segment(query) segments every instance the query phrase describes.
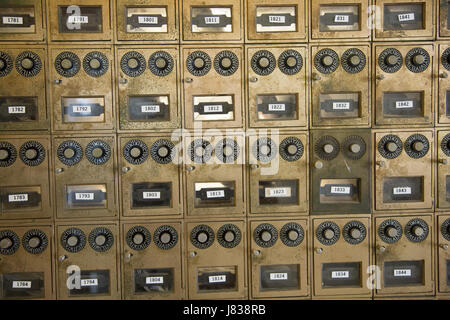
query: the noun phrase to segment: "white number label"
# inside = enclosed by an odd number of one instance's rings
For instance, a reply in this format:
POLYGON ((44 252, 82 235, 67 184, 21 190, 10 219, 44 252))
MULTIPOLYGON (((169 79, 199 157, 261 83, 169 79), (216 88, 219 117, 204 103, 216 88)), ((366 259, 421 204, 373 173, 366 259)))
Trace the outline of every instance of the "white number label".
POLYGON ((332 278, 334 279, 338 279, 349 278, 349 271, 333 271, 332 274, 332 278))
POLYGON ((164 281, 163 277, 146 277, 146 284, 163 284, 164 282, 164 281))
POLYGON ((145 105, 141 106, 141 112, 144 113, 159 113, 160 111, 160 106, 158 105, 145 105))
POLYGON ((74 105, 72 108, 73 112, 76 113, 91 113, 91 106, 89 105, 85 106, 81 105, 74 105))
POLYGON ((146 199, 160 199, 161 197, 161 193, 159 192, 143 192, 143 198, 146 199))
POLYGON ((27 202, 28 200, 28 194, 15 194, 13 195, 9 195, 8 198, 8 202, 27 202))
POLYGON ((139 16, 138 19, 139 24, 158 24, 158 17, 151 17, 143 16, 139 16))
POLYGON ((347 15, 336 15, 335 18, 335 23, 348 23, 349 21, 349 16, 347 15))
POLYGON ((415 16, 414 13, 409 13, 407 14, 402 14, 398 15, 398 18, 400 22, 411 21, 415 20, 415 16))
POLYGON ((269 104, 268 106, 268 110, 271 111, 285 111, 286 109, 286 108, 285 104, 269 104))
POLYGON ((82 279, 81 282, 81 286, 83 287, 98 286, 98 279, 82 279))
POLYGON ((413 108, 413 101, 397 101, 396 103, 396 107, 397 109, 408 108, 413 108))
POLYGON ((269 23, 279 23, 284 24, 286 21, 286 17, 284 16, 273 16, 269 15, 269 23))
POLYGON ((265 197, 268 198, 274 198, 272 197, 278 198, 287 197, 291 197, 291 188, 285 187, 281 187, 277 188, 266 188, 265 191, 265 197))
POLYGON ((85 200, 89 201, 90 200, 94 200, 94 193, 75 193, 75 199, 78 200, 85 200))
POLYGON ((409 269, 395 269, 394 272, 394 277, 410 277, 411 275, 411 270, 409 269))
POLYGON ((226 275, 219 275, 215 276, 209 276, 209 283, 222 283, 226 282, 226 275))
POLYGON ((346 187, 332 186, 330 192, 333 194, 350 194, 351 189, 350 187, 346 187))
POLYGON ((31 288, 32 282, 30 281, 13 281, 12 284, 12 288, 15 289, 23 289, 21 288, 29 289, 31 288))
POLYGON ((333 102, 333 110, 349 110, 350 108, 350 103, 348 102, 333 102))
POLYGON ((24 106, 12 106, 8 107, 8 113, 11 114, 25 114, 26 112, 26 107, 24 106))
POLYGON ((204 112, 207 113, 214 113, 223 112, 223 106, 221 105, 205 105, 204 108, 204 112))
POLYGON ((393 189, 393 194, 396 195, 409 195, 413 192, 412 191, 411 187, 397 187, 393 189))
POLYGON ((270 280, 288 280, 288 274, 286 273, 270 273, 270 280))
POLYGON ((68 23, 77 24, 85 24, 89 23, 88 18, 88 16, 69 16, 68 19, 68 23))
POLYGON ((3 20, 3 24, 19 25, 23 25, 23 18, 21 17, 3 17, 2 22, 3 20))
POLYGON ((205 24, 220 24, 220 17, 205 17, 205 24))
POLYGON ((215 191, 207 191, 206 194, 207 198, 224 198, 225 196, 225 191, 223 190, 219 190, 215 191))

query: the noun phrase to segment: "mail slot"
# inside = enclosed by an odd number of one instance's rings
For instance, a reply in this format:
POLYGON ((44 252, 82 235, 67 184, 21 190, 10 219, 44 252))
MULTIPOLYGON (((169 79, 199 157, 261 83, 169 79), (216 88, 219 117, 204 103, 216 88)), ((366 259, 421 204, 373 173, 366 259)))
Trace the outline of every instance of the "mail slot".
POLYGON ((369 18, 371 1, 363 0, 354 0, 350 1, 342 0, 337 1, 323 0, 310 0, 311 10, 311 40, 324 39, 328 41, 332 41, 348 39, 353 41, 358 40, 362 41, 371 39, 371 32, 369 18))
POLYGON ((344 297, 348 296, 361 297, 371 297, 373 291, 365 285, 370 275, 367 271, 370 264, 371 256, 370 241, 371 243, 371 232, 370 217, 366 216, 355 216, 351 218, 337 218, 333 216, 324 216, 319 219, 313 218, 314 241, 313 248, 314 248, 313 261, 314 268, 313 272, 314 294, 315 297, 344 297))
POLYGON ((439 50, 439 61, 438 72, 439 74, 437 84, 438 89, 438 93, 436 97, 437 102, 436 119, 436 126, 447 126, 450 122, 450 82, 448 79, 450 68, 450 46, 443 43, 438 44, 439 50))
POLYGON ((44 41, 45 35, 43 28, 45 25, 45 2, 42 0, 24 0, 19 3, 15 0, 4 0, 0 5, 0 41, 36 41, 40 42, 44 41))
POLYGON ((94 0, 87 3, 84 1, 60 0, 47 0, 48 5, 47 9, 49 22, 49 39, 53 42, 62 41, 66 42, 77 41, 111 41, 112 37, 111 0, 94 0))
POLYGON ((450 8, 450 3, 446 0, 440 0, 437 4, 437 18, 438 32, 437 34, 438 38, 448 38, 450 35, 450 8))
POLYGON ((3 224, 0 227, 0 300, 48 299, 55 299, 54 272, 54 263, 53 259, 54 253, 53 230, 53 226, 45 224, 26 224, 22 223, 17 225, 3 224))
POLYGON ((433 40, 435 36, 435 9, 436 1, 432 0, 428 1, 420 0, 407 1, 401 0, 375 0, 374 3, 377 6, 373 13, 375 14, 375 25, 374 40, 389 40, 387 41, 397 40, 401 41, 406 39, 413 40, 433 40))
POLYGON ((12 136, 0 136, 0 219, 6 219, 10 220, 21 219, 26 219, 53 218, 52 211, 50 185, 50 175, 49 173, 51 160, 50 143, 50 137, 43 135, 29 135, 25 136, 17 135, 12 136))
POLYGON ((439 130, 436 132, 437 140, 437 157, 436 161, 437 173, 437 186, 436 195, 437 199, 436 208, 437 211, 448 210, 450 207, 450 169, 448 165, 448 161, 450 156, 450 132, 445 130, 439 130))
POLYGON ((250 212, 253 215, 282 214, 290 214, 303 215, 309 211, 308 191, 308 141, 307 133, 303 132, 282 133, 278 134, 272 130, 269 134, 251 135, 248 137, 249 173, 249 190, 250 212))
POLYGON ((244 38, 244 15, 243 0, 224 0, 219 3, 209 0, 180 0, 181 20, 181 40, 186 43, 191 42, 197 42, 206 41, 210 43, 225 42, 238 42, 242 43, 244 38))
POLYGON ((165 0, 153 1, 150 5, 138 0, 118 0, 116 6, 117 13, 116 22, 116 32, 118 41, 154 41, 160 43, 171 43, 178 42, 179 38, 179 20, 178 1, 172 0, 165 0))
POLYGON ((56 249, 57 263, 57 297, 61 300, 88 299, 99 299, 103 300, 112 299, 120 299, 121 295, 120 291, 119 254, 119 240, 118 224, 103 222, 100 224, 67 224, 61 223, 56 226, 56 240, 58 244, 56 249))
POLYGON ((190 216, 199 216, 210 215, 219 216, 242 215, 246 212, 244 175, 245 143, 243 134, 238 132, 228 135, 221 135, 218 131, 217 135, 200 135, 196 133, 188 136, 183 137, 184 143, 185 175, 186 200, 187 214, 190 216))
POLYGON ((374 52, 376 58, 375 62, 375 96, 373 110, 374 125, 377 127, 395 127, 403 126, 407 127, 416 126, 432 126, 434 122, 432 95, 433 94, 434 44, 422 44, 395 45, 391 44, 375 45, 374 52))
POLYGON ((120 129, 125 130, 173 129, 181 126, 180 98, 179 93, 180 88, 178 84, 179 76, 178 47, 157 48, 153 47, 121 47, 117 48, 118 70, 119 102, 118 109, 120 129))
POLYGON ((91 136, 80 135, 78 136, 54 136, 53 141, 53 149, 55 169, 55 189, 57 218, 67 219, 80 218, 88 219, 98 217, 116 217, 118 209, 116 171, 117 165, 115 157, 116 141, 114 136, 91 136))
POLYGON ((311 188, 312 214, 346 214, 371 213, 371 129, 348 129, 346 130, 312 130, 311 139, 311 188))
POLYGON ((230 47, 189 47, 183 46, 182 59, 184 65, 182 71, 184 103, 184 119, 185 127, 189 129, 197 128, 200 126, 204 128, 234 128, 243 126, 243 118, 244 94, 242 82, 244 69, 243 66, 243 52, 242 47, 238 46, 230 47))
POLYGON ((139 136, 135 136, 121 135, 119 139, 120 151, 120 157, 119 164, 121 169, 120 181, 122 200, 122 212, 125 217, 142 216, 155 217, 163 215, 166 216, 174 216, 181 215, 183 211, 181 184, 181 172, 179 164, 179 148, 177 148, 177 141, 173 141, 170 137, 145 135, 139 136))
POLYGON ((251 297, 254 299, 289 298, 308 298, 310 295, 310 283, 308 278, 309 272, 309 259, 307 251, 309 238, 308 220, 304 219, 287 220, 269 219, 262 220, 253 220, 249 222, 250 242, 249 252, 251 267, 251 297))
POLYGON ((420 214, 422 215, 377 217, 374 219, 376 236, 375 237, 375 264, 379 269, 376 281, 377 287, 375 291, 375 297, 390 296, 411 296, 418 295, 425 296, 434 294, 434 254, 432 249, 433 229, 433 219, 431 215, 420 214))
POLYGON ((367 45, 357 44, 350 46, 344 46, 328 45, 323 44, 320 46, 311 46, 312 71, 311 98, 312 107, 311 114, 311 125, 313 128, 328 127, 369 127, 371 120, 370 104, 371 94, 371 75, 370 58, 371 60, 370 47, 367 45))
POLYGON ((450 292, 450 256, 448 250, 449 250, 450 236, 450 216, 446 214, 436 216, 437 224, 437 231, 438 235, 437 248, 438 261, 437 272, 437 294, 441 296, 443 295, 447 297, 450 292))
POLYGON ((306 17, 307 9, 307 1, 303 0, 299 1, 285 0, 270 1, 266 0, 251 0, 245 1, 246 9, 246 42, 250 43, 255 42, 259 43, 266 42, 306 41, 307 37, 307 21, 306 17))
POLYGON ((416 211, 422 209, 433 209, 434 202, 433 191, 433 183, 434 183, 432 162, 434 150, 433 146, 434 142, 434 133, 430 131, 395 130, 385 131, 378 130, 373 133, 375 154, 375 168, 374 211, 416 211))
POLYGON ((181 222, 169 222, 165 223, 161 222, 151 224, 147 223, 135 222, 135 223, 122 223, 122 257, 123 269, 122 278, 124 299, 182 299, 184 296, 184 280, 182 269, 181 222))
POLYGON ((308 52, 305 46, 294 45, 287 47, 281 45, 261 46, 248 45, 246 47, 248 80, 248 115, 250 127, 307 127, 308 120, 307 95, 308 81, 306 80, 308 52))
POLYGON ((185 239, 187 253, 188 295, 189 299, 248 299, 248 289, 246 249, 246 238, 245 221, 202 221, 186 223, 186 230, 185 239))
POLYGON ((49 56, 52 66, 50 74, 51 79, 51 101, 53 109, 53 130, 58 131, 67 131, 74 130, 78 131, 93 130, 110 130, 114 128, 112 96, 113 54, 111 47, 96 48, 70 47, 51 47, 49 56))
POLYGON ((9 130, 44 130, 49 131, 50 127, 50 122, 48 116, 46 96, 46 65, 47 55, 45 47, 36 45, 18 46, 1 45, 0 54, 0 130, 4 131, 9 130))

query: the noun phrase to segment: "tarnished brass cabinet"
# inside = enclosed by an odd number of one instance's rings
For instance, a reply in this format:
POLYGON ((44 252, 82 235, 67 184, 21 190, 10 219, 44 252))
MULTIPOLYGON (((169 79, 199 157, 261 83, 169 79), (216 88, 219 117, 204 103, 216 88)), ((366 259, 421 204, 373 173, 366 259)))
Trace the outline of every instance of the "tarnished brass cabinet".
POLYGON ((450 239, 450 216, 446 214, 436 216, 437 224, 437 229, 438 237, 437 235, 438 240, 436 244, 437 248, 436 247, 438 258, 437 260, 438 262, 436 278, 437 276, 437 295, 443 295, 448 296, 450 293, 450 255, 449 251, 450 239))
POLYGON ((324 127, 370 127, 371 119, 370 105, 371 93, 371 68, 370 64, 371 58, 370 49, 369 45, 356 44, 348 45, 326 45, 322 44, 319 46, 312 45, 311 50, 311 93, 311 127, 315 128, 324 127))
POLYGON ((81 218, 86 219, 102 217, 118 217, 118 189, 116 175, 117 162, 116 157, 116 141, 115 136, 97 135, 78 135, 76 136, 54 136, 53 141, 53 148, 55 176, 56 219, 65 219, 81 218))
POLYGON ((319 219, 315 218, 313 220, 314 239, 313 248, 313 265, 314 297, 338 297, 342 298, 351 296, 368 298, 372 296, 372 290, 367 285, 367 281, 370 275, 368 269, 371 260, 370 256, 371 252, 370 246, 371 240, 371 228, 370 217, 364 216, 357 216, 350 218, 344 218, 329 216, 324 216, 319 219))
POLYGON ((176 217, 181 215, 183 211, 183 199, 181 187, 180 149, 177 141, 173 141, 169 136, 159 136, 142 135, 138 136, 122 135, 119 138, 120 155, 119 160, 121 193, 122 203, 122 213, 124 217, 130 217, 145 216, 149 217, 168 216, 176 217))
POLYGON ((373 104, 374 127, 392 127, 433 126, 434 120, 433 96, 434 88, 433 73, 435 68, 434 51, 434 45, 421 43, 407 44, 388 43, 390 44, 374 44, 374 64, 375 98, 373 104))
POLYGON ((54 233, 52 225, 42 224, 2 224, 0 227, 0 300, 45 299, 55 299, 54 276, 54 233))
POLYGON ((246 82, 248 83, 248 112, 249 126, 253 128, 260 127, 293 127, 306 128, 308 124, 308 83, 307 79, 308 69, 308 55, 306 46, 291 45, 287 47, 282 45, 260 46, 247 45, 246 50, 247 72, 246 82))
POLYGON ((13 130, 44 130, 49 131, 50 127, 50 122, 48 116, 46 96, 46 85, 47 53, 44 46, 29 45, 23 46, 20 45, 16 46, 2 45, 0 49, 0 131, 13 130))
POLYGON ((184 278, 182 266, 184 256, 182 252, 182 227, 180 222, 160 222, 151 224, 139 222, 122 224, 122 247, 123 249, 121 259, 123 267, 122 279, 123 283, 123 299, 182 299, 184 296, 184 278))
POLYGON ((113 101, 113 52, 110 46, 93 48, 81 46, 66 46, 64 47, 50 47, 49 54, 52 67, 50 73, 50 80, 51 100, 53 111, 52 127, 54 131, 114 130, 113 101))
POLYGON ((450 131, 442 130, 438 130, 436 133, 437 139, 437 143, 436 147, 437 151, 437 158, 435 162, 437 169, 437 179, 436 186, 437 184, 436 197, 436 210, 440 211, 445 210, 449 210, 450 206, 450 162, 449 164, 450 156, 450 131))
POLYGON ((255 42, 268 42, 307 41, 307 0, 296 1, 292 0, 249 0, 245 1, 246 11, 245 15, 246 37, 246 42, 250 43, 255 42))
POLYGON ((118 69, 118 102, 119 127, 121 131, 140 130, 167 130, 181 127, 181 110, 179 74, 180 70, 179 59, 179 52, 177 47, 155 47, 141 46, 137 47, 121 46, 116 49, 118 69))
POLYGON ((49 136, 37 135, 15 135, 13 136, 4 136, 0 137, 0 194, 1 198, 0 213, 0 219, 7 219, 11 220, 22 219, 26 219, 53 218, 52 205, 52 198, 50 176, 51 161, 50 140, 49 136))
POLYGON ((116 8, 117 12, 116 19, 117 22, 116 27, 117 40, 122 41, 152 41, 160 43, 167 43, 178 42, 179 38, 179 13, 178 8, 179 2, 176 0, 161 0, 149 2, 144 0, 117 0, 116 8))
POLYGON ((44 41, 46 32, 44 27, 46 19, 45 14, 45 4, 44 0, 21 0, 20 2, 16 0, 3 0, 0 5, 0 41, 35 41, 40 42, 44 41))
POLYGON ((249 231, 249 253, 251 276, 251 297, 255 299, 260 298, 308 298, 310 294, 308 243, 309 243, 309 231, 308 220, 304 219, 286 220, 269 220, 253 220, 248 223, 249 231))
POLYGON ((442 42, 438 44, 438 67, 437 94, 435 98, 437 100, 436 121, 436 126, 450 126, 450 81, 449 77, 450 69, 450 46, 442 42))
POLYGON ((120 242, 118 225, 114 223, 109 223, 103 222, 88 224, 84 223, 76 224, 69 223, 65 224, 57 224, 56 229, 56 242, 58 243, 56 251, 57 263, 57 298, 63 300, 72 300, 99 299, 104 300, 121 298, 119 256, 119 244, 120 242))
POLYGON ((392 296, 419 296, 433 295, 435 291, 434 260, 434 255, 432 247, 432 240, 434 236, 432 215, 417 215, 376 217, 374 220, 375 244, 375 264, 379 270, 371 273, 379 278, 374 278, 374 287, 376 284, 375 297, 392 296))
POLYGON ((184 237, 187 251, 188 293, 189 299, 248 299, 246 245, 247 244, 245 222, 241 221, 230 220, 228 221, 204 221, 190 222, 186 223, 186 232, 184 237))

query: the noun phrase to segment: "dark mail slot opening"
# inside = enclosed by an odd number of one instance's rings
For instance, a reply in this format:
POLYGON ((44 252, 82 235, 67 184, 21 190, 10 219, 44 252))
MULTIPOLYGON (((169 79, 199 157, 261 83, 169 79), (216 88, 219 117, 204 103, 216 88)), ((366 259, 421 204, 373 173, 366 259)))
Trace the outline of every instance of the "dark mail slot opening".
POLYGON ((299 205, 299 180, 271 180, 269 181, 259 181, 259 205, 299 205))
POLYGON ((360 203, 360 179, 321 179, 320 184, 320 203, 360 203))
POLYGON ((233 266, 234 267, 205 267, 197 269, 197 290, 199 293, 204 292, 220 292, 237 291, 237 267, 233 266))
MULTIPOLYGON (((69 289, 69 296, 78 296, 85 295, 92 296, 101 295, 105 295, 109 294, 110 290, 110 270, 101 270, 85 271, 81 270, 81 278, 79 283, 77 283, 76 276, 71 284, 74 288, 69 289)), ((66 286, 66 283, 62 284, 66 286)))
POLYGON ((24 299, 31 298, 35 299, 40 298, 44 298, 45 294, 44 281, 44 272, 30 272, 28 273, 18 273, 0 274, 0 287, 2 290, 0 296, 3 299, 24 299))
POLYGON ((450 285, 450 260, 446 260, 447 277, 447 285, 450 285))
POLYGON ((384 263, 384 286, 387 287, 418 286, 424 285, 424 263, 423 259, 418 261, 392 261, 384 263))
POLYGON ((446 116, 449 117, 450 115, 450 91, 446 91, 446 97, 445 104, 446 116))
POLYGON ((257 108, 258 120, 298 120, 298 114, 297 112, 298 108, 298 99, 297 94, 278 94, 274 95, 256 95, 257 108))
POLYGON ((360 117, 360 92, 349 92, 347 93, 320 93, 319 97, 320 111, 320 118, 326 119, 343 118, 356 118, 360 117))
POLYGON ((384 4, 383 27, 384 31, 405 30, 420 30, 425 29, 424 13, 425 11, 425 3, 401 3, 397 4, 384 4))
POLYGON ((162 268, 160 269, 138 269, 134 270, 134 292, 138 294, 143 293, 168 293, 174 291, 174 268, 162 268))
POLYGON ((446 175, 446 201, 450 201, 450 175, 446 175))
POLYGON ((256 32, 260 33, 269 32, 293 32, 297 31, 297 6, 256 6, 256 32))
POLYGON ((271 265, 261 266, 259 271, 260 273, 260 291, 272 291, 295 290, 300 290, 300 266, 297 264, 291 264, 289 265, 271 265))
POLYGON ((383 116, 386 118, 412 118, 423 117, 424 115, 423 99, 424 93, 423 91, 419 92, 383 92, 383 100, 382 104, 383 110, 383 116))
POLYGON ((447 30, 450 29, 450 2, 447 2, 447 30))
POLYGON ((362 288, 361 273, 361 262, 345 262, 343 263, 326 263, 322 264, 322 288, 362 288))
POLYGON ((131 205, 132 209, 137 209, 149 207, 171 207, 172 205, 171 197, 172 193, 172 183, 168 182, 164 183, 136 183, 131 185, 132 191, 131 198, 131 205))
POLYGON ((35 10, 34 6, 22 6, 18 7, 2 7, 0 15, 0 33, 10 34, 12 33, 27 34, 31 34, 36 33, 35 18, 35 10))
POLYGON ((170 121, 169 102, 169 96, 129 96, 128 99, 128 106, 129 120, 134 121, 147 121, 151 122, 162 121, 170 121))
POLYGON ((102 16, 102 6, 75 6, 71 7, 67 6, 58 6, 58 13, 59 33, 100 33, 103 31, 102 16))
POLYGON ((167 33, 168 31, 167 24, 168 20, 167 13, 167 6, 151 6, 146 7, 126 7, 126 31, 129 33, 167 33))
POLYGON ((360 31, 360 5, 331 5, 320 5, 319 12, 320 17, 319 22, 319 32, 331 32, 360 31))
POLYGON ((38 101, 37 97, 0 97, 0 122, 23 122, 38 121, 38 101))
POLYGON ((26 210, 35 210, 41 208, 42 199, 40 186, 36 186, 32 187, 12 187, 0 188, 1 209, 5 211, 26 210))
POLYGON ((62 99, 62 121, 65 123, 90 122, 105 122, 105 104, 104 97, 66 97, 62 99))
POLYGON ((71 186, 66 186, 67 203, 67 207, 70 209, 86 208, 90 207, 97 208, 107 208, 107 196, 106 185, 73 185, 71 186))
POLYGON ((390 203, 413 202, 424 202, 424 194, 423 177, 390 177, 383 179, 383 203, 390 203))
POLYGON ((235 205, 235 181, 225 182, 201 183, 195 183, 194 187, 195 189, 195 195, 194 206, 199 208, 216 207, 227 207, 235 205))

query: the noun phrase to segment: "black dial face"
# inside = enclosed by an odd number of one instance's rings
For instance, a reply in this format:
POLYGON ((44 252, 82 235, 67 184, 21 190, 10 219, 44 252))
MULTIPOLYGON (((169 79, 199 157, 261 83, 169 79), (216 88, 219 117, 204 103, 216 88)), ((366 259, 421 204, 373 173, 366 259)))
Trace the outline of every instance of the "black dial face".
POLYGON ((35 53, 31 51, 25 51, 20 54, 16 59, 16 64, 15 62, 17 72, 21 75, 25 77, 33 77, 40 73, 42 66, 42 62, 39 56, 35 53))
POLYGON ((387 73, 394 73, 398 71, 399 71, 403 64, 403 58, 401 52, 394 48, 388 48, 384 50, 383 50, 379 56, 378 59, 378 64, 379 66, 382 70, 383 71, 387 73))
POLYGON ((0 77, 4 77, 6 76, 11 72, 13 67, 13 63, 11 57, 6 53, 2 51, 0 51, 0 77))
POLYGON ((106 55, 102 53, 97 51, 94 51, 89 53, 84 57, 83 62, 83 67, 85 71, 89 76, 97 78, 103 76, 108 71, 109 67, 109 61, 106 55))
POLYGON ((235 53, 234 53, 230 51, 226 50, 218 53, 214 59, 214 67, 217 73, 223 76, 230 76, 232 75, 238 70, 239 66, 239 60, 235 53))
POLYGON ((186 66, 189 72, 193 75, 199 77, 201 77, 205 75, 210 71, 212 64, 210 56, 206 53, 202 51, 195 51, 188 55, 186 62, 186 66))
POLYGON ((315 67, 320 73, 325 74, 330 74, 336 71, 339 66, 339 58, 337 54, 334 50, 327 48, 321 50, 317 52, 314 58, 314 63, 315 67))
POLYGON ((129 51, 131 52, 127 52, 121 59, 120 64, 120 66, 123 73, 130 77, 137 77, 141 75, 145 72, 146 68, 146 62, 145 58, 141 53, 134 51, 129 51))
POLYGON ((148 157, 149 153, 149 151, 148 147, 143 141, 135 139, 128 141, 125 145, 123 149, 123 155, 126 161, 134 165, 139 165, 145 162, 148 157))
POLYGON ((174 68, 174 61, 171 55, 168 53, 164 51, 157 51, 150 56, 149 61, 149 68, 152 73, 157 76, 162 77, 166 76, 170 74, 174 68))
POLYGON ((253 55, 250 63, 252 68, 255 73, 261 76, 266 76, 270 74, 275 70, 276 64, 276 59, 274 55, 269 51, 265 50, 260 50, 253 55))
POLYGON ((60 53, 56 58, 54 63, 55 69, 61 76, 68 78, 75 76, 80 70, 81 66, 81 62, 79 57, 75 54, 71 52, 67 51, 60 53))

